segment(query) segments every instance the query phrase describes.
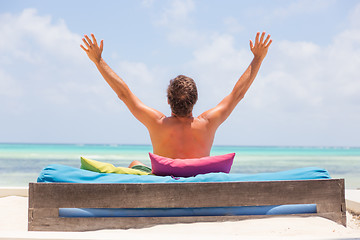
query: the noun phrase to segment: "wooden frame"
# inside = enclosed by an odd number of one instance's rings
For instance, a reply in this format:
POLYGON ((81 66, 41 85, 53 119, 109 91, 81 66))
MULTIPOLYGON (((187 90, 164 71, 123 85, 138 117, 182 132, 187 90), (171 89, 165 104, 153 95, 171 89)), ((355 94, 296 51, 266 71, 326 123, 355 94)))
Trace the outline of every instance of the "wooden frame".
POLYGON ((228 182, 206 183, 151 183, 107 184, 57 183, 29 183, 29 190, 28 231, 81 231, 105 229, 122 229, 147 227, 160 224, 223 221, 232 221, 250 218, 270 217, 266 215, 236 216, 214 216, 174 217, 147 217, 67 218, 59 217, 59 208, 171 208, 204 207, 249 206, 296 204, 317 204, 317 214, 302 214, 296 216, 321 216, 346 226, 346 211, 344 193, 344 179, 329 179, 325 180, 274 181, 256 182, 228 182))

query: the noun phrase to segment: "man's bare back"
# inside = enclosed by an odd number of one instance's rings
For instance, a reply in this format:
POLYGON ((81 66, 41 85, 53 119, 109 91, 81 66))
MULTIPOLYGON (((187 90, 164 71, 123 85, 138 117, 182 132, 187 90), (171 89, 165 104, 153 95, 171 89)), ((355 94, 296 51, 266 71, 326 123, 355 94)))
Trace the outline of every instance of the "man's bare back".
POLYGON ((86 52, 88 56, 96 65, 99 71, 110 86, 117 94, 119 98, 123 101, 134 116, 147 127, 152 143, 154 153, 161 156, 172 158, 197 158, 209 156, 216 130, 228 117, 243 97, 256 77, 258 71, 272 41, 269 34, 265 39, 265 31, 260 35, 258 32, 255 39, 255 45, 250 39, 250 49, 255 56, 249 66, 236 83, 231 93, 224 98, 218 105, 197 117, 193 117, 191 113, 186 116, 177 116, 173 111, 172 116, 167 117, 162 113, 143 104, 130 90, 124 81, 109 67, 101 56, 103 49, 103 39, 99 47, 93 33, 91 41, 87 34, 83 40, 85 47, 81 45, 82 49, 86 52))
POLYGON ((207 156, 209 156, 212 144, 214 139, 215 131, 211 131, 209 128, 208 121, 202 118, 196 117, 166 117, 164 116, 154 128, 149 129, 151 139, 154 153, 158 155, 173 158, 197 158, 207 156))

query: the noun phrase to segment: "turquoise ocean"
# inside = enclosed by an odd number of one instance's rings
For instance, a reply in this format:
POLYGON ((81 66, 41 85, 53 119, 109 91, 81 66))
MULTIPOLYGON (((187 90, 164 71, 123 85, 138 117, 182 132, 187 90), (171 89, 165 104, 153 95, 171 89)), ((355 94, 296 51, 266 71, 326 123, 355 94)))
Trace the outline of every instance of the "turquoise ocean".
MULTIPOLYGON (((27 187, 29 182, 35 182, 40 171, 49 164, 61 164, 76 167, 80 167, 80 157, 82 156, 97 160, 111 163, 117 166, 127 167, 132 160, 138 160, 150 166, 148 152, 152 152, 152 147, 148 145, 84 144, 26 144, 0 143, 0 187, 27 187)), ((273 172, 305 167, 313 166, 327 169, 333 178, 345 178, 346 188, 353 189, 360 188, 360 147, 305 147, 257 146, 214 146, 210 155, 219 155, 234 152, 236 153, 231 173, 242 173, 251 174, 265 172, 273 172)))

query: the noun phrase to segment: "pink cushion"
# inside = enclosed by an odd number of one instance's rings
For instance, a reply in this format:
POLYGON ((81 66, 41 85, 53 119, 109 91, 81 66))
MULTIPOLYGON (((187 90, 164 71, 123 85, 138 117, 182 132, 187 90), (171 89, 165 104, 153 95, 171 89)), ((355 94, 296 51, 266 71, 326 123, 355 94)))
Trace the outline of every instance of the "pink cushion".
POLYGON ((212 156, 200 158, 184 159, 174 159, 163 157, 149 152, 152 168, 152 173, 156 175, 163 176, 168 176, 170 175, 178 177, 187 177, 214 172, 222 172, 229 173, 234 159, 235 153, 231 153, 223 155, 216 156, 212 156))

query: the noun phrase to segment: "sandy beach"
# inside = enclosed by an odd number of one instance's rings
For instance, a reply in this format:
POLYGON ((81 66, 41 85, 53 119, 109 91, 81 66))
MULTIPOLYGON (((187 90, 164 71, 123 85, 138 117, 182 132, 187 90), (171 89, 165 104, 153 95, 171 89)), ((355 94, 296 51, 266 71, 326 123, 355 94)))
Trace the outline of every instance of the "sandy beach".
MULTIPOLYGON (((319 217, 274 217, 262 219, 257 219, 245 220, 234 222, 210 223, 177 224, 165 225, 160 225, 148 228, 123 230, 106 230, 83 232, 27 232, 27 219, 28 199, 26 195, 26 189, 7 189, 7 191, 3 190, 0 196, 0 239, 142 239, 146 238, 155 239, 227 239, 360 239, 360 223, 359 212, 356 214, 347 213, 347 228, 329 220, 319 217), (12 195, 13 192, 17 193, 12 195)), ((358 190, 352 190, 347 194, 356 207, 360 206, 356 202, 360 191, 358 190)))

